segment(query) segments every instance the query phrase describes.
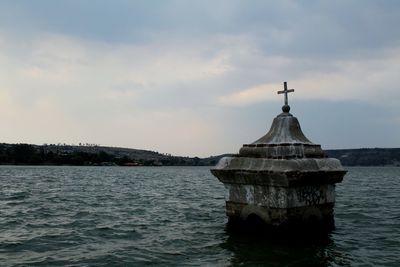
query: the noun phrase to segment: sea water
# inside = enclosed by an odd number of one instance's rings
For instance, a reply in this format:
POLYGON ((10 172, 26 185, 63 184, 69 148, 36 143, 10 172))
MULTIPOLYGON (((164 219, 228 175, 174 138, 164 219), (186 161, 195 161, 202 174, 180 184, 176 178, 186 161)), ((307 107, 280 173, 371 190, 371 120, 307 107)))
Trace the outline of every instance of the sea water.
POLYGON ((350 168, 342 183, 337 185, 335 215, 336 229, 321 238, 276 238, 233 233, 226 230, 226 222, 223 184, 211 175, 208 167, 32 167, 0 166, 0 266, 400 266, 400 168, 382 167, 350 168))

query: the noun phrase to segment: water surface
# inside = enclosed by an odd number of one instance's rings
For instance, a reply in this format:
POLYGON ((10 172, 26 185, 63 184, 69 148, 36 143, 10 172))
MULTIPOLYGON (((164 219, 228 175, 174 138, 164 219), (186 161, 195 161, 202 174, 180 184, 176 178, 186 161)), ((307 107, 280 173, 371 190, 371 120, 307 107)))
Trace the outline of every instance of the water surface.
POLYGON ((393 266, 400 266, 400 201, 400 168, 350 168, 343 183, 337 186, 337 200, 335 212, 336 229, 323 238, 283 239, 233 234, 225 230, 224 188, 206 167, 141 167, 137 168, 107 167, 30 167, 0 166, 0 266, 205 266, 393 266))

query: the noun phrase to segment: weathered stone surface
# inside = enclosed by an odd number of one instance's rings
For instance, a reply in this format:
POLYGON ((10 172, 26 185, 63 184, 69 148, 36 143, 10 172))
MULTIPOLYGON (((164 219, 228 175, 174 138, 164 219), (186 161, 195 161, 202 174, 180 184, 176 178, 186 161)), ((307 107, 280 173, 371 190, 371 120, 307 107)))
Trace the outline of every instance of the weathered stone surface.
POLYGON ((228 184, 225 186, 226 190, 225 199, 227 202, 240 203, 260 206, 268 208, 283 208, 281 209, 316 205, 330 203, 334 203, 335 199, 335 185, 328 185, 293 187, 289 188, 285 187, 265 186, 259 185, 228 184))
POLYGON ((265 225, 270 225, 275 227, 286 226, 290 226, 297 227, 306 226, 310 224, 314 225, 317 224, 332 225, 333 221, 333 211, 334 203, 329 203, 311 206, 307 206, 291 208, 271 208, 249 204, 226 202, 226 213, 230 221, 245 221, 250 217, 255 215, 264 221, 265 225))
POLYGON ((306 138, 301 130, 298 120, 289 113, 284 112, 275 118, 268 133, 256 141, 251 144, 246 144, 239 150, 239 156, 282 159, 299 158, 322 158, 326 156, 320 145, 314 144, 306 138))
MULTIPOLYGON (((267 224, 273 226, 307 224, 308 222, 333 223, 333 210, 335 199, 335 184, 341 182, 346 172, 343 168, 339 160, 332 158, 327 158, 320 145, 314 144, 303 134, 298 120, 289 113, 290 108, 286 103, 281 114, 275 118, 268 133, 253 143, 244 145, 236 156, 222 158, 219 162, 211 171, 225 186, 226 213, 230 220, 245 220, 251 215, 256 215, 267 224)), ((285 94, 287 103, 287 88, 285 83, 285 94)))
POLYGON ((217 166, 210 171, 224 184, 247 184, 277 186, 283 187, 318 184, 335 183, 341 182, 346 171, 342 167, 339 160, 335 159, 306 159, 286 160, 234 157, 226 157, 221 159, 217 166))

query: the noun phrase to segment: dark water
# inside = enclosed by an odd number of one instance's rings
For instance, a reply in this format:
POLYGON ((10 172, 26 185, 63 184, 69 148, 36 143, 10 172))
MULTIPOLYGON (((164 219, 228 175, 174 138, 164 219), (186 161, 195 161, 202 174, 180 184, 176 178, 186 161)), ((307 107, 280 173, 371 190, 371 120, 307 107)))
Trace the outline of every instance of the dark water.
POLYGON ((209 172, 208 168, 190 167, 153 168, 85 167, 24 167, 2 166, 0 170, 0 266, 400 266, 400 168, 350 168, 344 182, 337 186, 336 229, 325 237, 318 238, 286 239, 239 235, 225 231, 226 218, 224 212, 224 188, 209 172))

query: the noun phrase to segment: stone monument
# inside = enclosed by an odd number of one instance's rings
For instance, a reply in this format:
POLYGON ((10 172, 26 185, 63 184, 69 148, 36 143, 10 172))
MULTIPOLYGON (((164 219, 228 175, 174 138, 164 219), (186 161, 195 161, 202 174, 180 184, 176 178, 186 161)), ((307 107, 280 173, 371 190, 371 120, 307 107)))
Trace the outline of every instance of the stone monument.
POLYGON ((304 136, 296 117, 289 113, 290 109, 288 102, 288 93, 294 92, 294 89, 287 90, 287 83, 284 81, 284 90, 277 93, 284 94, 285 102, 281 113, 274 120, 268 133, 253 143, 243 145, 238 154, 222 158, 219 162, 211 171, 224 185, 226 189, 226 212, 230 224, 245 222, 255 217, 267 225, 275 227, 319 226, 334 227, 333 212, 335 197, 335 184, 340 183, 346 173, 339 160, 332 158, 327 158, 320 145, 313 143, 304 136))

